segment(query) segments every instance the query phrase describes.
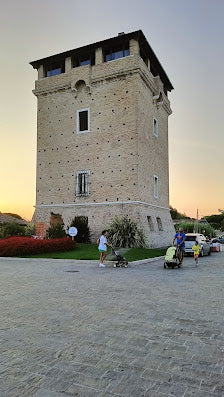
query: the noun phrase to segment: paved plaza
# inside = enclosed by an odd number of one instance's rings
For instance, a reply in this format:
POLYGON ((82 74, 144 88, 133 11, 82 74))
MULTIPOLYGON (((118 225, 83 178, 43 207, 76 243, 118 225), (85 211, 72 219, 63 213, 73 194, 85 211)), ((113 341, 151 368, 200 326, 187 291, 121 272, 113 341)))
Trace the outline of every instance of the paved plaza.
POLYGON ((139 265, 131 264, 128 269, 120 268, 114 269, 110 264, 104 269, 99 269, 96 262, 85 263, 69 260, 0 258, 1 283, 0 294, 1 304, 0 327, 0 397, 34 397, 110 397, 114 396, 127 397, 162 397, 166 396, 189 397, 195 396, 199 397, 224 396, 224 251, 207 257, 200 258, 200 265, 196 269, 193 258, 185 258, 183 269, 163 269, 163 260, 161 259, 139 265))

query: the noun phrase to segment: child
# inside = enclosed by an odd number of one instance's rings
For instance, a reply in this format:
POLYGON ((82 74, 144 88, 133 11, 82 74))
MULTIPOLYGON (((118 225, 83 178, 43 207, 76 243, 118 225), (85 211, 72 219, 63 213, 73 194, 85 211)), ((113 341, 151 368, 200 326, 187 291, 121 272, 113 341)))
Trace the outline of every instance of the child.
POLYGON ((199 247, 198 242, 196 239, 194 246, 193 244, 192 249, 194 252, 194 257, 196 265, 197 267, 199 263, 198 258, 200 251, 200 245, 199 247))
POLYGON ((97 240, 98 247, 100 254, 100 260, 99 267, 105 267, 105 265, 103 264, 104 258, 105 260, 106 254, 107 246, 111 246, 111 245, 107 243, 106 234, 107 231, 103 229, 101 237, 97 240))

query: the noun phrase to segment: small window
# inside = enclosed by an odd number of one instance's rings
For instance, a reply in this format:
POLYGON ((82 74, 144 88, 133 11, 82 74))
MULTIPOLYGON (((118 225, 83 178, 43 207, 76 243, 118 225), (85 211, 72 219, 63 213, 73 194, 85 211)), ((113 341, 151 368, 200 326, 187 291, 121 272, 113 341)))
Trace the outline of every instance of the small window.
POLYGON ((157 222, 158 228, 159 231, 163 231, 163 229, 162 222, 160 217, 158 217, 156 218, 157 222))
POLYGON ((89 179, 90 171, 78 171, 76 175, 76 195, 79 196, 85 196, 90 194, 89 191, 89 179))
POLYGON ((45 77, 49 77, 54 76, 59 74, 64 73, 65 69, 64 67, 64 63, 60 63, 56 64, 51 64, 46 66, 45 69, 45 77))
POLYGON ((154 227, 153 223, 152 218, 151 216, 147 216, 148 226, 149 224, 150 231, 154 231, 154 227))
POLYGON ((87 60, 81 60, 80 62, 80 66, 88 65, 91 64, 91 60, 89 59, 85 59, 87 60))
POLYGON ((90 65, 92 66, 95 65, 95 51, 88 53, 82 53, 78 54, 74 57, 72 59, 72 66, 73 68, 81 66, 90 65))
POLYGON ((154 136, 158 137, 158 122, 156 118, 154 116, 153 121, 153 132, 154 136))
POLYGON ((158 176, 154 175, 154 198, 158 198, 158 176))
POLYGON ((82 109, 77 111, 77 133, 82 133, 89 132, 89 127, 90 123, 89 116, 89 109, 82 109))
POLYGON ((121 48, 112 48, 105 51, 105 60, 106 62, 118 59, 124 57, 125 57, 130 55, 129 45, 127 43, 127 45, 121 48))

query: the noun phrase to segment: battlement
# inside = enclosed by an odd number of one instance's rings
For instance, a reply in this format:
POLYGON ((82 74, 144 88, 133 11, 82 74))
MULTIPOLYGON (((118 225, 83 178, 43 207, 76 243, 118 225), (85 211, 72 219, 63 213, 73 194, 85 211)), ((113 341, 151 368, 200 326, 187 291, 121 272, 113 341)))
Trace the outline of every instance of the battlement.
MULTIPOLYGON (((118 36, 82 47, 68 51, 38 60, 30 62, 33 67, 38 70, 38 80, 70 72, 73 69, 89 65, 91 67, 97 65, 107 64, 114 60, 137 55, 141 57, 154 77, 159 76, 164 86, 164 92, 171 91, 173 87, 159 61, 146 39, 142 31, 141 30, 125 34, 118 34, 118 36)), ((115 66, 111 66, 112 69, 115 66)))

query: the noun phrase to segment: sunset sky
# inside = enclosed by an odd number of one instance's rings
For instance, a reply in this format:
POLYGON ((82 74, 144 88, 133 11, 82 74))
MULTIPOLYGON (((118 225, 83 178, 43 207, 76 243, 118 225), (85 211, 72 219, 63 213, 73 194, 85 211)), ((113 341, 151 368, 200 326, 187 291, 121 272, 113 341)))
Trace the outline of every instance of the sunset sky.
POLYGON ((224 209, 224 114, 223 105, 224 75, 224 0, 87 0, 83 1, 75 0, 2 0, 0 16, 0 83, 0 211, 17 213, 29 220, 33 217, 35 201, 36 142, 36 99, 32 92, 37 73, 28 62, 116 36, 120 32, 126 33, 141 29, 160 61, 174 87, 169 97, 173 113, 169 119, 170 200, 171 205, 189 216, 196 217, 197 207, 201 216, 218 213, 218 209, 224 209))

